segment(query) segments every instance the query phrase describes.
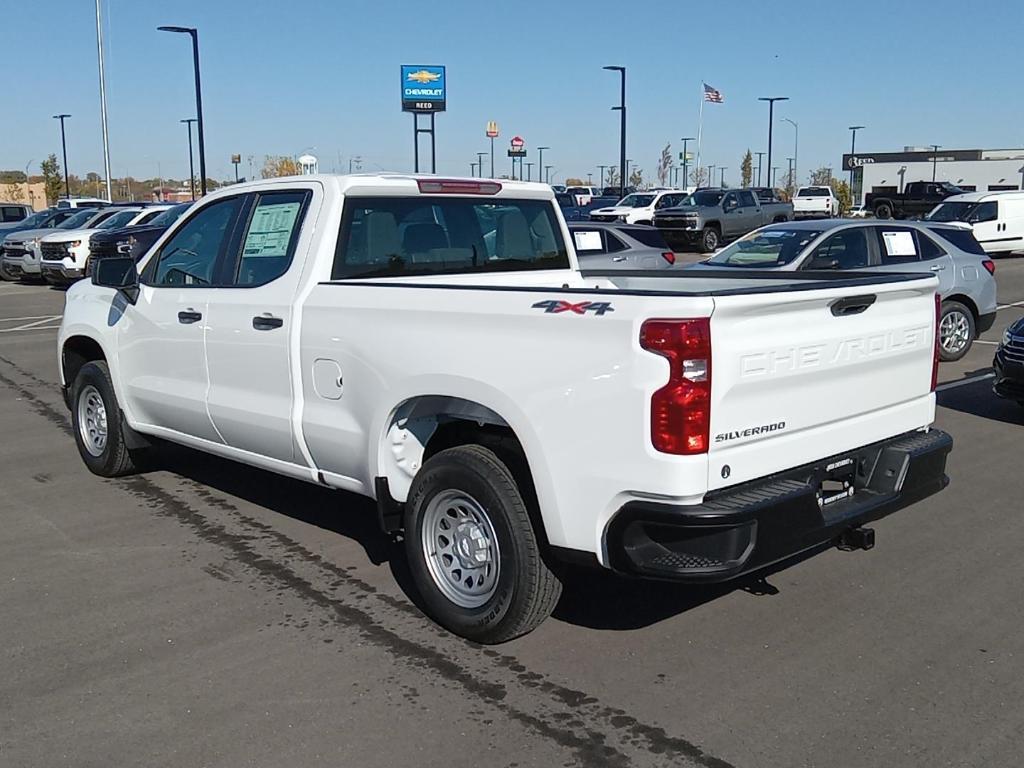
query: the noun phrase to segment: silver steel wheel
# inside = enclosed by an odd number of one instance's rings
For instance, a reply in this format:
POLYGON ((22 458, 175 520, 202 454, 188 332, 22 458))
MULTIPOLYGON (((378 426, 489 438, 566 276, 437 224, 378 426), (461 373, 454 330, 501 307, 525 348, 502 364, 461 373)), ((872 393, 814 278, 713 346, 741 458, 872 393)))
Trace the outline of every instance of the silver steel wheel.
POLYGON ((453 489, 440 492, 431 499, 424 512, 421 530, 421 543, 423 555, 434 583, 449 600, 460 607, 470 609, 480 607, 492 597, 498 585, 499 569, 499 547, 497 537, 487 514, 479 503, 465 492, 453 489))
POLYGON ((89 454, 95 457, 100 457, 105 449, 107 442, 108 427, 105 407, 101 394, 95 386, 88 384, 82 390, 79 396, 77 410, 80 436, 85 447, 89 454))
POLYGON ((942 316, 940 327, 940 345, 947 354, 955 355, 961 352, 970 342, 970 323, 964 313, 958 310, 952 310, 942 316))

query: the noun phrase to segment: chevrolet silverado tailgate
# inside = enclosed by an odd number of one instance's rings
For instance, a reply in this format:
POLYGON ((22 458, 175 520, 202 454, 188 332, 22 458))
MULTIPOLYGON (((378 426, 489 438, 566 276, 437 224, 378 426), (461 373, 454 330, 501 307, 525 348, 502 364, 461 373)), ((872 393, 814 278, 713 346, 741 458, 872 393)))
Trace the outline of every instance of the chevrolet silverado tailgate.
POLYGON ((889 284, 836 285, 820 289, 716 296, 711 322, 712 356, 712 398, 709 452, 709 490, 764 476, 928 425, 934 417, 934 396, 931 391, 935 319, 935 279, 928 278, 889 284))

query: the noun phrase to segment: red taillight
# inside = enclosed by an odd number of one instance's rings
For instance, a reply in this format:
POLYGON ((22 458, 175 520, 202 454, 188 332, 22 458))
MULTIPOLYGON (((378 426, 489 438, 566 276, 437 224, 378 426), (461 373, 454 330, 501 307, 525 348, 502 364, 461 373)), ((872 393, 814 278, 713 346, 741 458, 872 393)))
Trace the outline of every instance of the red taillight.
POLYGON ((488 195, 497 194, 503 188, 500 183, 488 181, 480 182, 461 180, 431 179, 419 179, 417 182, 420 193, 441 194, 465 194, 488 195))
POLYGON ((663 259, 669 264, 674 266, 676 259, 674 252, 663 252, 662 255, 663 259))
POLYGON ((982 265, 989 273, 989 274, 994 276, 996 269, 995 263, 991 260, 983 260, 982 265))
POLYGON ((648 320, 643 323, 640 334, 641 348, 665 357, 669 363, 669 381, 653 394, 651 401, 651 440, 655 449, 661 452, 680 455, 700 454, 708 452, 711 398, 711 339, 709 318, 678 320, 648 320))
POLYGON ((933 350, 933 363, 931 381, 931 391, 935 391, 937 386, 940 357, 940 333, 941 311, 941 297, 937 292, 934 296, 935 316, 934 349, 933 350))

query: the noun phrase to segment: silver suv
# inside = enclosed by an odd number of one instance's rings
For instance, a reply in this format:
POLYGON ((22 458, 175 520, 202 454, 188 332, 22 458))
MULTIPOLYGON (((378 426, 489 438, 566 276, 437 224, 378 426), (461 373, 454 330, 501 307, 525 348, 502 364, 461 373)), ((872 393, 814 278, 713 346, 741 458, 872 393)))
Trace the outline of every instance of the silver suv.
POLYGON ((965 355, 978 335, 992 327, 996 317, 996 298, 995 265, 984 252, 970 230, 954 226, 923 222, 860 221, 836 219, 775 224, 753 232, 723 249, 709 259, 690 268, 744 268, 754 270, 850 270, 935 273, 939 280, 939 293, 942 298, 940 326, 940 356, 943 361, 955 361, 965 355))

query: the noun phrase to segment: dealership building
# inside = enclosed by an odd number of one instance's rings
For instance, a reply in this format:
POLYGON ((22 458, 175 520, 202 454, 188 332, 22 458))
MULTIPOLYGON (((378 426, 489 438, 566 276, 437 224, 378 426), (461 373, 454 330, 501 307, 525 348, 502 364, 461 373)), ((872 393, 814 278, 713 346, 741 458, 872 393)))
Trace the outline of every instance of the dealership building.
POLYGON ((853 170, 852 196, 855 203, 861 203, 866 193, 901 193, 904 184, 915 181, 946 181, 969 191, 1021 190, 1024 183, 1024 149, 954 149, 923 147, 905 147, 902 152, 861 152, 843 155, 843 169, 848 173, 853 170))

